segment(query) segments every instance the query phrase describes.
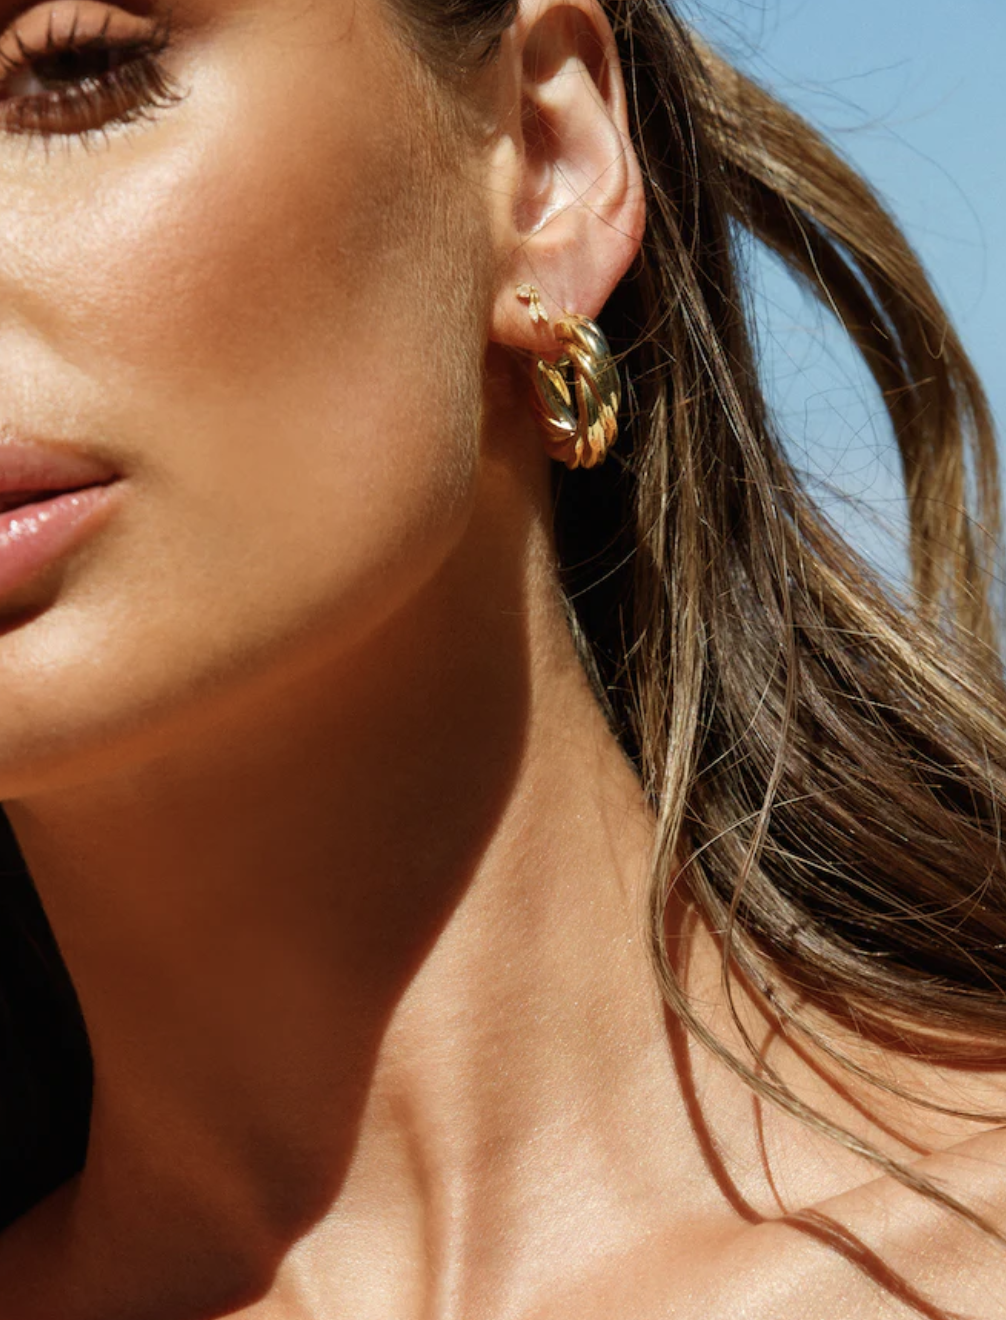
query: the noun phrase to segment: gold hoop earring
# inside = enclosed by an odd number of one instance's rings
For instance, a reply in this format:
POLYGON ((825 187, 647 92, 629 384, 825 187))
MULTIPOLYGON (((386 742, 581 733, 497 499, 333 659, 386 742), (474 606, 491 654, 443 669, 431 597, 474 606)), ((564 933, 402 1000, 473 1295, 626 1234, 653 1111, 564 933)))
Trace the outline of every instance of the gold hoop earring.
POLYGON ((566 313, 554 326, 555 336, 565 349, 564 355, 555 364, 539 359, 535 372, 535 389, 537 409, 547 437, 550 455, 571 469, 590 469, 602 464, 618 436, 617 416, 622 397, 621 382, 607 339, 596 323, 584 316, 566 313))

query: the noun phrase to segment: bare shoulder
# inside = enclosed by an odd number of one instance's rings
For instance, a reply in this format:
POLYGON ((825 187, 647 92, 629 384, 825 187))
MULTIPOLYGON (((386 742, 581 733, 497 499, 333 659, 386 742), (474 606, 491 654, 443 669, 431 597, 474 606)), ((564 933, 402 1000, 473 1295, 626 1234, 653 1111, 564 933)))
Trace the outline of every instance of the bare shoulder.
MULTIPOLYGON (((606 1263, 527 1320, 724 1320, 961 1320, 1006 1320, 1006 1245, 889 1177, 880 1177, 822 1204, 783 1217, 755 1222, 733 1221, 659 1233, 624 1258, 606 1263)), ((912 1166, 972 1207, 1006 1237, 1006 1129, 984 1134, 912 1166)))

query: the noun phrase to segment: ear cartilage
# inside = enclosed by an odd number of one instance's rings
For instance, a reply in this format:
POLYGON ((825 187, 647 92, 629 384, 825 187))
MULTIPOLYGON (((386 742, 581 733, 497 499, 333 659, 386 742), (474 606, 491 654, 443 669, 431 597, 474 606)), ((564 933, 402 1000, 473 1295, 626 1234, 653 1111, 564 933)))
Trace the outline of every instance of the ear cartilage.
POLYGON ((549 324, 549 316, 541 302, 539 292, 535 286, 526 284, 520 284, 516 291, 517 298, 528 304, 531 320, 536 326, 543 322, 549 324))

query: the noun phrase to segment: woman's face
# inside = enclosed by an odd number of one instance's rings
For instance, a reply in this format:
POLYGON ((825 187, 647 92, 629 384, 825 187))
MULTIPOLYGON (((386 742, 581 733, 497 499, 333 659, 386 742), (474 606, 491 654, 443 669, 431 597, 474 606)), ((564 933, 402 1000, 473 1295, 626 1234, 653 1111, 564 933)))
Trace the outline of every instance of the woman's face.
POLYGON ((16 797, 34 770, 151 722, 234 679, 298 655, 323 657, 352 645, 430 577, 458 541, 469 511, 478 451, 478 403, 485 299, 477 271, 487 266, 481 210, 461 184, 462 165, 433 147, 434 112, 381 0, 175 0, 171 12, 157 0, 42 0, 34 6, 0 0, 4 73, 0 99, 0 436, 0 490, 23 439, 47 441, 117 478, 98 513, 85 518, 72 549, 5 587, 0 529, 0 797, 16 797), (80 53, 44 55, 47 43, 80 53))

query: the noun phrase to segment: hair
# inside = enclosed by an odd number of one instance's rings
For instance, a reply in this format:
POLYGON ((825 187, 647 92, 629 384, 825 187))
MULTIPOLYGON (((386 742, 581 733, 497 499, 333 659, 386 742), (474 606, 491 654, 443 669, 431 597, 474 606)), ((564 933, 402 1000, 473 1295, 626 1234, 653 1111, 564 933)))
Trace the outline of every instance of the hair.
MULTIPOLYGON (((743 1048, 730 1050, 697 1012, 668 950, 663 919, 672 887, 681 886, 720 942, 727 995, 738 978, 754 990, 789 1035, 810 1039, 836 1062, 889 1091, 897 1088, 841 1054, 817 1025, 816 1007, 913 1056, 977 1064, 1002 1059, 1006 1033, 1006 882, 999 816, 1006 802, 1006 718, 999 566, 1000 490, 995 433, 983 388, 917 256, 874 191, 812 127, 709 49, 676 15, 669 0, 602 0, 618 43, 628 90, 631 137, 644 174, 649 218, 641 255, 604 310, 603 327, 622 360, 630 392, 621 462, 557 480, 554 526, 574 634, 612 726, 638 770, 658 822, 650 907, 652 951, 663 994, 681 1021, 757 1093, 871 1159, 887 1173, 999 1237, 980 1214, 802 1103, 769 1066, 735 1012, 743 1048), (773 251, 849 333, 880 390, 899 450, 908 500, 912 591, 897 591, 851 547, 812 499, 785 452, 759 378, 742 257, 750 237, 773 251)), ((395 0, 429 62, 455 79, 486 65, 516 13, 516 0, 395 0)))
MULTIPOLYGON (((657 837, 650 908, 654 959, 664 995, 683 1023, 761 1095, 872 1158, 893 1176, 980 1224, 976 1213, 803 1105, 751 1048, 731 1050, 704 1023, 667 951, 663 919, 672 885, 681 886, 721 940, 725 983, 732 968, 795 1030, 831 1048, 800 1004, 814 1005, 914 1054, 984 1061, 1000 1056, 1006 1035, 1006 883, 999 816, 1006 799, 1006 697, 999 646, 1001 611, 992 589, 1000 515, 996 441, 979 381, 917 258, 871 188, 802 120, 704 46, 663 0, 605 0, 627 75, 632 135, 647 185, 648 221, 642 252, 602 317, 630 384, 620 462, 556 479, 555 528, 563 581, 583 662, 656 813, 657 837), (913 594, 897 593, 851 548, 814 503, 785 454, 759 380, 739 255, 745 233, 771 248, 843 323, 880 388, 900 451, 909 503, 913 594)), ((10 1221, 83 1165, 91 1082, 87 1037, 71 983, 11 834, 0 836, 0 1224, 10 1221)), ((487 65, 516 14, 516 0, 390 0, 424 61, 455 83, 487 65)))

